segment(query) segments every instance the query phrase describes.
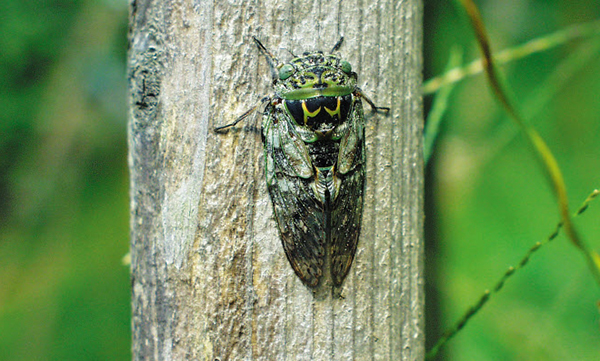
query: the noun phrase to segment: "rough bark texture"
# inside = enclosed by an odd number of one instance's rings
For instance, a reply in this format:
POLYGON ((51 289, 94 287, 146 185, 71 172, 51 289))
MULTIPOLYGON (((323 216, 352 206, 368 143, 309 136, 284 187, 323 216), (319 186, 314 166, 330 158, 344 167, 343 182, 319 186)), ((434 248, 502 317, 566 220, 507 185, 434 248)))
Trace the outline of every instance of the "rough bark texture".
POLYGON ((423 192, 421 86, 421 1, 232 1, 228 2, 135 0, 131 2, 129 72, 131 98, 129 136, 130 145, 133 318, 133 359, 140 360, 415 360, 423 359, 423 307, 422 196, 423 192), (295 276, 282 250, 266 189, 259 119, 251 118, 227 134, 214 134, 212 127, 230 122, 271 91, 269 68, 250 38, 255 35, 279 58, 290 60, 289 50, 295 53, 318 49, 329 51, 342 34, 346 40, 340 52, 359 75, 359 85, 379 106, 392 106, 390 116, 367 117, 367 181, 362 232, 355 260, 342 292, 344 299, 316 300, 295 276))

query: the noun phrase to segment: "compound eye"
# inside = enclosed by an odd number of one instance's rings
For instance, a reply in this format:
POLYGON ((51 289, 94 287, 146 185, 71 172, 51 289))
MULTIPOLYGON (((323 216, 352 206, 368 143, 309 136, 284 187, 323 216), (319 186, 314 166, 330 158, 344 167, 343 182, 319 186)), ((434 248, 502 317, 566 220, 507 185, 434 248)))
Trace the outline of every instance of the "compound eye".
POLYGON ((348 74, 350 74, 352 70, 351 64, 348 62, 344 60, 343 59, 340 63, 341 70, 345 73, 348 74))
POLYGON ((285 80, 294 74, 295 70, 293 66, 290 64, 286 64, 282 66, 279 71, 279 76, 280 80, 285 80))

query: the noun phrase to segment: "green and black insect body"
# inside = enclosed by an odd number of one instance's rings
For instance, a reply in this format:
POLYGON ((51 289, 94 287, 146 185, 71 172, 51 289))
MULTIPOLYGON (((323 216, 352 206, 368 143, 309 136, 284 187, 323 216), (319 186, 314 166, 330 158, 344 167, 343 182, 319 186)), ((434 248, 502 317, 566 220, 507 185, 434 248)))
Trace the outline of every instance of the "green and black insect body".
MULTIPOLYGON (((235 125, 263 104, 262 137, 265 151, 267 184, 284 249, 290 263, 298 277, 310 288, 317 289, 328 272, 334 287, 341 286, 351 266, 356 250, 361 227, 366 164, 364 118, 361 98, 366 100, 374 111, 387 111, 389 108, 377 108, 362 92, 357 86, 357 74, 353 72, 350 64, 336 55, 320 52, 307 52, 285 64, 278 61, 255 37, 255 43, 268 60, 272 70, 275 95, 266 98, 231 124, 215 128, 219 130, 235 125)), ((334 47, 331 53, 336 52, 342 43, 343 37, 334 47)))

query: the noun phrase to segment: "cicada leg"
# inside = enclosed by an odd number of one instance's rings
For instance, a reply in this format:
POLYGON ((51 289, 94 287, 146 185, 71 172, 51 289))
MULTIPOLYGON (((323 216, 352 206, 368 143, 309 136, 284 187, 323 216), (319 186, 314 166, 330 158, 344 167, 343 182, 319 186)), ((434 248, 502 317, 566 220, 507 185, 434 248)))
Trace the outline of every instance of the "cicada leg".
POLYGON ((236 125, 246 118, 254 112, 262 105, 263 105, 268 101, 271 99, 267 96, 262 99, 254 106, 239 117, 233 122, 222 126, 218 126, 213 129, 218 132, 236 125))

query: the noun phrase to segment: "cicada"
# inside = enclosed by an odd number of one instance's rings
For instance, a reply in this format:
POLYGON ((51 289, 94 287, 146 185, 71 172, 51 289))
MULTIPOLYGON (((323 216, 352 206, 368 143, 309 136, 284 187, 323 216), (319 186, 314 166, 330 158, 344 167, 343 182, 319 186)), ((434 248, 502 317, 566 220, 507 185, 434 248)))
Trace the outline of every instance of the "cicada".
POLYGON ((273 77, 274 94, 263 98, 258 104, 230 124, 214 128, 220 130, 234 126, 262 106, 264 110, 261 130, 266 162, 266 181, 285 254, 296 274, 307 287, 317 289, 329 275, 334 287, 340 288, 349 271, 356 252, 361 227, 366 170, 365 127, 362 98, 368 103, 374 112, 388 112, 389 108, 377 107, 357 86, 357 77, 349 62, 334 54, 342 44, 342 37, 328 55, 321 51, 306 52, 301 56, 296 56, 288 63, 281 62, 270 53, 260 41, 254 38, 257 47, 268 60, 273 77))

